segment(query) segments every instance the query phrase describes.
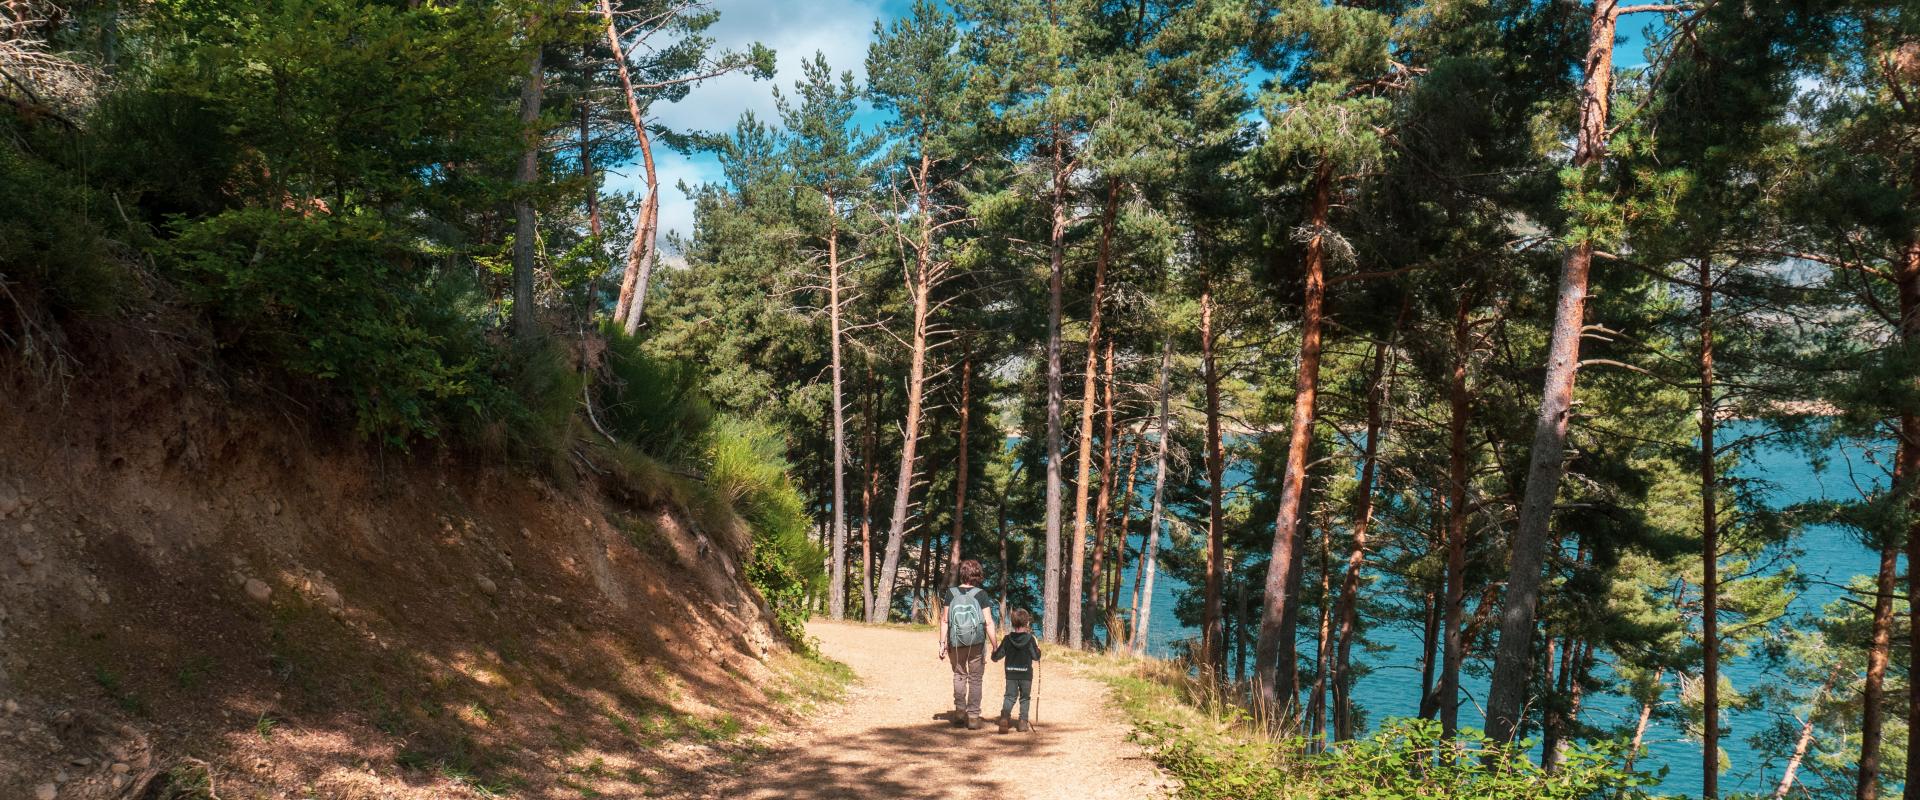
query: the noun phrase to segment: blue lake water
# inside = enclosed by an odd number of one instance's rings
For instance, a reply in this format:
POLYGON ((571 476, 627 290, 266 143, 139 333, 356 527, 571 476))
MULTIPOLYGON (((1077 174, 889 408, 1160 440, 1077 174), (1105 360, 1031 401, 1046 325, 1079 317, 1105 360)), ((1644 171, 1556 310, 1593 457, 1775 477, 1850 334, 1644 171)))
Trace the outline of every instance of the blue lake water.
MULTIPOLYGON (((1813 499, 1843 499, 1857 496, 1856 477, 1861 485, 1872 485, 1875 468, 1859 463, 1858 454, 1835 449, 1825 470, 1817 471, 1805 451, 1773 444, 1745 458, 1735 474, 1768 482, 1767 502, 1777 508, 1813 499)), ((1384 653, 1355 654, 1374 668, 1357 682, 1354 694, 1372 721, 1417 715, 1420 690, 1421 619, 1377 620, 1369 638, 1392 649, 1384 653)), ((1803 553, 1795 565, 1810 580, 1793 604, 1791 614, 1815 614, 1842 594, 1840 587, 1855 576, 1875 571, 1877 556, 1849 532, 1835 528, 1816 528, 1805 531, 1794 543, 1803 553)), ((1723 713, 1723 724, 1730 730, 1721 740, 1729 766, 1720 779, 1723 793, 1764 793, 1776 786, 1787 753, 1761 754, 1753 751, 1746 738, 1770 724, 1764 713, 1723 713)), ((1668 769, 1661 791, 1697 795, 1701 782, 1700 745, 1676 727, 1656 720, 1647 732, 1639 769, 1668 769)), ((1178 642, 1198 637, 1198 629, 1181 627, 1172 612, 1177 596, 1188 588, 1162 570, 1157 573, 1148 643, 1152 655, 1173 656, 1178 642)), ((1597 726, 1630 730, 1638 718, 1639 706, 1624 695, 1589 695, 1581 719, 1597 726)), ((1479 703, 1487 689, 1484 677, 1466 673, 1462 678, 1466 701, 1461 713, 1462 724, 1478 726, 1484 716, 1479 703)), ((1751 659, 1724 662, 1722 670, 1736 691, 1751 688, 1765 678, 1763 665, 1751 659)), ((1761 432, 1755 423, 1735 423, 1724 428, 1728 437, 1761 432)), ((1125 588, 1130 592, 1136 577, 1131 563, 1125 574, 1125 588)), ((1675 701, 1675 681, 1669 675, 1666 702, 1675 701)), ((1229 486, 1245 477, 1228 475, 1229 486)), ((1136 537, 1134 547, 1144 547, 1144 537, 1136 537)), ((1595 670, 1605 678, 1604 665, 1595 670)))

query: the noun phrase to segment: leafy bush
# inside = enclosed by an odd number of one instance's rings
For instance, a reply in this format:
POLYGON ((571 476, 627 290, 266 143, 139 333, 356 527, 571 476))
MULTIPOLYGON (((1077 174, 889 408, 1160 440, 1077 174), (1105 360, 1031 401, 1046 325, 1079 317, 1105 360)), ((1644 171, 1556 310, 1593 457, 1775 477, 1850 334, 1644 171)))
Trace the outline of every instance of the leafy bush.
POLYGON ((222 348, 242 356, 252 356, 325 386, 329 400, 351 407, 359 433, 403 446, 416 437, 434 437, 457 415, 481 410, 498 399, 486 367, 494 361, 472 315, 479 301, 457 277, 442 273, 422 255, 405 246, 406 238, 374 215, 350 213, 304 215, 265 209, 245 209, 178 224, 164 260, 189 297, 208 312, 222 348))
POLYGON ((1369 738, 1344 743, 1313 761, 1315 778, 1327 796, 1368 800, 1401 800, 1405 798, 1512 798, 1516 800, 1619 800, 1645 796, 1639 788, 1647 781, 1621 767, 1625 747, 1616 743, 1571 748, 1555 771, 1547 772, 1528 758, 1525 748, 1501 746, 1474 729, 1463 729, 1455 742, 1442 738, 1439 721, 1426 719, 1394 719, 1369 738))
POLYGON ((1191 800, 1280 800, 1323 797, 1362 800, 1480 800, 1627 800, 1645 797, 1646 778, 1622 768, 1623 746, 1612 744, 1573 748, 1551 774, 1528 759, 1526 748, 1502 747, 1469 728, 1452 742, 1443 738, 1437 720, 1393 719, 1371 737, 1341 743, 1318 755, 1300 756, 1302 741, 1226 735, 1166 721, 1143 721, 1135 736, 1150 749, 1156 761, 1182 782, 1181 797, 1191 800))
MULTIPOLYGON (((0 283, 23 283, 40 291, 53 310, 64 312, 97 312, 111 310, 125 294, 126 277, 114 268, 104 237, 89 215, 99 204, 99 198, 67 170, 23 147, 21 143, 48 137, 47 125, 13 125, 13 118, 0 111, 0 283)), ((20 309, 8 302, 0 306, 0 319, 20 309)), ((55 134, 46 144, 51 148, 62 147, 55 134)))
POLYGON ((823 554, 809 535, 811 521, 804 498, 790 476, 782 442, 776 430, 763 423, 722 416, 710 431, 707 450, 707 477, 709 486, 747 520, 753 535, 746 576, 772 607, 779 632, 797 647, 807 647, 803 624, 809 616, 809 598, 823 589, 823 554))

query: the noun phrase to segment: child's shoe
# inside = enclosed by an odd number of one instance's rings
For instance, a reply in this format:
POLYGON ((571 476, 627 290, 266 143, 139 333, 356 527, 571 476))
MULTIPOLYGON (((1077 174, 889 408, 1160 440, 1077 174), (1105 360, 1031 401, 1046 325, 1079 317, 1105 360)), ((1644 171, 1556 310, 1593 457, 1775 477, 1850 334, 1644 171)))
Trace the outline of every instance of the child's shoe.
POLYGON ((1024 733, 1031 732, 1032 728, 1028 720, 1022 718, 1018 723, 1018 730, 1024 733))
POLYGON ((1008 715, 1003 713, 996 721, 998 734, 1006 734, 1012 728, 1013 724, 1008 715))
POLYGON ((968 716, 965 723, 968 730, 980 730, 983 726, 983 722, 981 717, 977 716, 968 716))

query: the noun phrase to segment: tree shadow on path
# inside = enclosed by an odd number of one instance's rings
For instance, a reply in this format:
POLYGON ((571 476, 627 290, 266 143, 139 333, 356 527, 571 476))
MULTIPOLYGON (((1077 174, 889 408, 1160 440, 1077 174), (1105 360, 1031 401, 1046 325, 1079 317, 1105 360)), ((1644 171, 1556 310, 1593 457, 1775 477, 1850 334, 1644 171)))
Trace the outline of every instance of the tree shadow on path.
POLYGON ((990 719, 987 727, 977 731, 960 730, 943 722, 869 729, 856 737, 838 737, 774 753, 753 767, 732 786, 724 787, 717 796, 730 798, 828 800, 991 798, 1002 800, 1032 796, 1059 796, 1056 782, 1070 777, 1050 774, 1049 763, 1084 727, 1051 723, 1036 725, 1031 733, 996 734, 990 719))

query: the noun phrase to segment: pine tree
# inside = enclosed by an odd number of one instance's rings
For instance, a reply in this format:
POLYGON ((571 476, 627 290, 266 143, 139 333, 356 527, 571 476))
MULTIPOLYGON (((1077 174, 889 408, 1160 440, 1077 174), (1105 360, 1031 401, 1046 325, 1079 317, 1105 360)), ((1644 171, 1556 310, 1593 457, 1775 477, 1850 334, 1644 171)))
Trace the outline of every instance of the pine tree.
POLYGON ((848 72, 835 79, 823 54, 818 53, 803 65, 803 78, 795 84, 799 105, 782 102, 782 115, 790 139, 786 149, 798 186, 811 193, 806 199, 812 231, 820 243, 818 257, 823 260, 831 371, 832 469, 829 615, 835 619, 845 619, 848 498, 845 483, 847 466, 846 373, 843 354, 849 323, 844 315, 860 285, 850 277, 857 265, 861 221, 846 218, 871 214, 872 177, 868 163, 882 142, 857 130, 852 122, 861 93, 848 72))

